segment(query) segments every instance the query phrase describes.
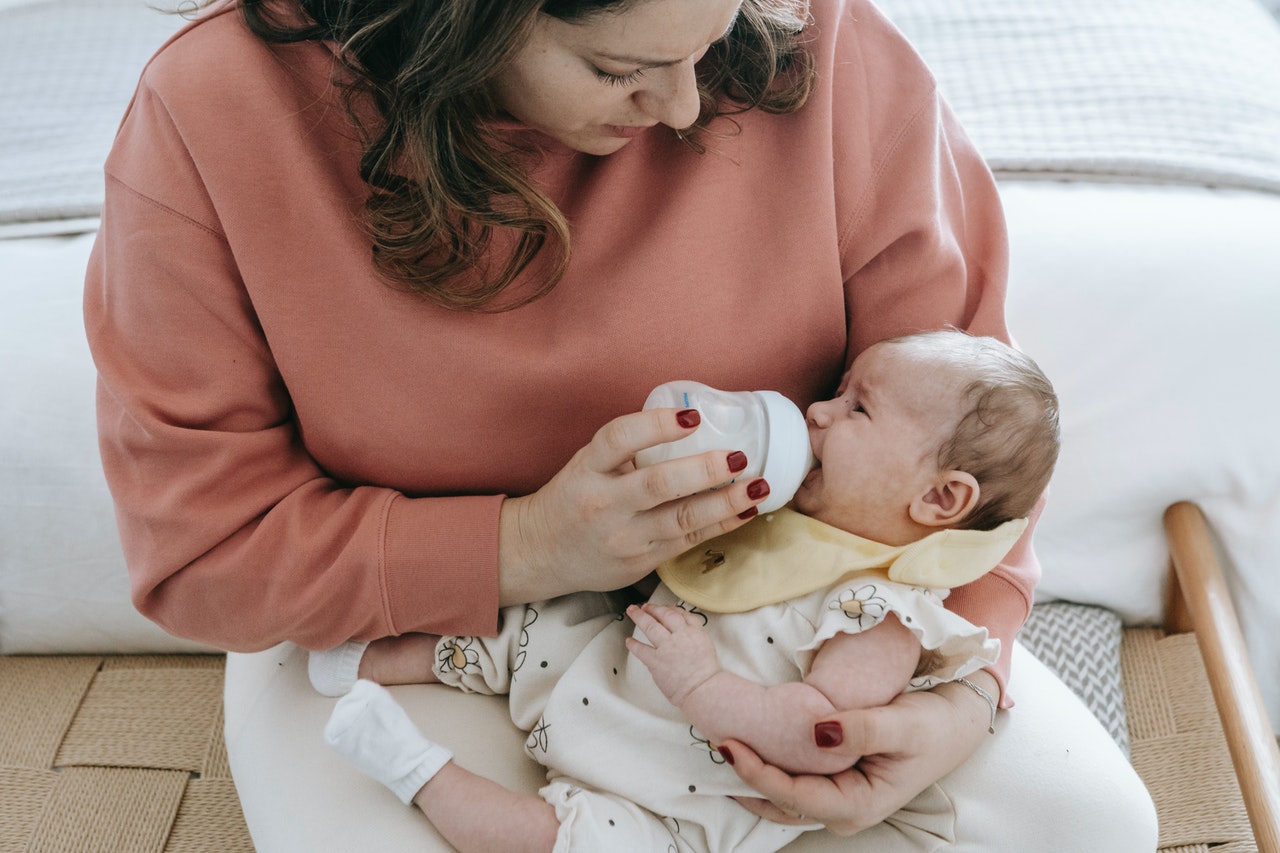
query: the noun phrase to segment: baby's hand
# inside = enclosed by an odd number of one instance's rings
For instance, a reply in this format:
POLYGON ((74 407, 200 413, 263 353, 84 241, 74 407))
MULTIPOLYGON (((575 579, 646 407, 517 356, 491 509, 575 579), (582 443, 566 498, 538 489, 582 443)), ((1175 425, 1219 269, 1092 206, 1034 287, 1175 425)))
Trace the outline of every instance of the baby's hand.
POLYGON ((646 604, 627 608, 627 613, 648 640, 648 644, 634 638, 626 639, 627 648, 647 667, 659 688, 673 705, 680 707, 691 693, 720 671, 717 655, 709 634, 704 629, 699 618, 680 607, 646 604))

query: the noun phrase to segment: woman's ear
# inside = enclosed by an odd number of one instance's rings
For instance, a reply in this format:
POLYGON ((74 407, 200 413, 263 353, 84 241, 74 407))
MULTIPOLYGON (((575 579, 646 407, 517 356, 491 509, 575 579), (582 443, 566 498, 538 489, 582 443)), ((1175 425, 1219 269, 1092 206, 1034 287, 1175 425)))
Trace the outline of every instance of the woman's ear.
POLYGON ((977 507, 980 494, 980 488, 976 478, 966 472, 954 470, 940 472, 928 491, 918 496, 912 501, 909 511, 911 519, 919 524, 930 527, 955 527, 977 507))

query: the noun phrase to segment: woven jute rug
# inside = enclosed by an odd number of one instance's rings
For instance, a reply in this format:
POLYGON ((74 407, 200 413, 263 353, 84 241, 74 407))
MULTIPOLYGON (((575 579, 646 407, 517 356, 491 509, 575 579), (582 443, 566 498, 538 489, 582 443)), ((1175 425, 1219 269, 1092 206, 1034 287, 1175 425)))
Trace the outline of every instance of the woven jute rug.
MULTIPOLYGON (((253 850, 229 771, 222 734, 222 692, 224 657, 176 656, 0 657, 0 853, 165 853, 239 853, 253 850)), ((1152 794, 1160 816, 1160 853, 1258 853, 1193 635, 1166 635, 1158 629, 1123 630, 1121 664, 1131 760, 1152 794)))
POLYGON ((229 770, 223 737, 222 702, 224 656, 0 657, 0 853, 183 853, 251 853, 253 849, 229 770))
POLYGON ((1127 629, 1123 634, 1121 661, 1130 743, 1130 760, 1152 795, 1160 819, 1159 848, 1163 853, 1258 853, 1194 634, 1166 634, 1158 629, 1127 629))

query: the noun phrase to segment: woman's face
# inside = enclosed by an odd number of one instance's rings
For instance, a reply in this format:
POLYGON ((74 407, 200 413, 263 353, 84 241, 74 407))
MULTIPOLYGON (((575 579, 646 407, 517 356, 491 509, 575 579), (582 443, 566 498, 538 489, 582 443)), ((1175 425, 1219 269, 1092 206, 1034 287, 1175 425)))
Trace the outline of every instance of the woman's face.
POLYGON ((612 154, 646 129, 660 123, 679 130, 694 123, 700 108, 693 68, 710 46, 730 30, 742 0, 641 0, 618 12, 602 12, 573 24, 538 13, 530 39, 494 83, 499 106, 512 117, 578 151, 598 155, 612 154))

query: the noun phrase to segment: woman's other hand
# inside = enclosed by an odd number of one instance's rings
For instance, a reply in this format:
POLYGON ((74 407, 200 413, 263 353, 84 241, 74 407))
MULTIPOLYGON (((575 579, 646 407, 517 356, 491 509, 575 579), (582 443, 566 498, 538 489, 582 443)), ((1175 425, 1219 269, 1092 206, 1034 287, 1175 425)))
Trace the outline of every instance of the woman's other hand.
POLYGON ((662 562, 707 539, 740 526, 755 514, 755 506, 769 494, 767 484, 759 478, 709 491, 712 487, 731 480, 748 465, 745 456, 732 448, 693 455, 638 469, 633 460, 639 450, 686 436, 701 422, 695 410, 654 409, 618 417, 602 427, 546 485, 531 495, 505 500, 501 513, 499 549, 500 598, 503 605, 530 602, 576 591, 617 589, 638 581, 662 562))
MULTIPOLYGON (((857 762, 851 769, 832 776, 792 775, 765 763, 745 744, 730 740, 721 746, 740 778, 766 798, 737 798, 751 812, 777 822, 791 824, 821 823, 837 835, 851 835, 883 821, 928 787, 964 762, 988 735, 990 705, 973 690, 952 682, 928 691, 901 694, 887 706, 837 713, 815 726, 816 743, 857 762)), ((993 677, 983 671, 968 677, 995 697, 999 689, 993 677)))

